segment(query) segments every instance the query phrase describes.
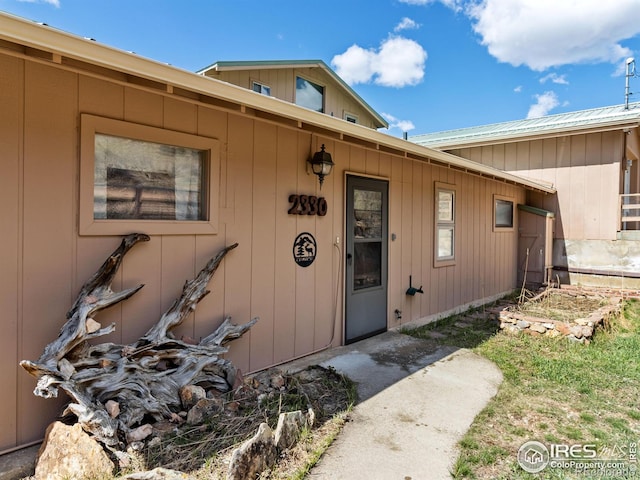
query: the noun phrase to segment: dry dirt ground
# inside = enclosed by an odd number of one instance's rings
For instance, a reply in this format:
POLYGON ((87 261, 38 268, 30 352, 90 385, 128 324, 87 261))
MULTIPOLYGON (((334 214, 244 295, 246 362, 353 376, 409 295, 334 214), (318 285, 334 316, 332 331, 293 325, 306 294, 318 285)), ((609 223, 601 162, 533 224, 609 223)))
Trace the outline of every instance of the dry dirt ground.
POLYGON ((201 425, 177 427, 168 423, 166 432, 157 436, 146 448, 138 453, 136 460, 124 473, 163 467, 191 474, 199 478, 226 478, 227 465, 232 451, 240 443, 254 435, 260 423, 265 422, 274 430, 280 413, 301 410, 313 409, 315 416, 314 428, 304 431, 300 441, 293 449, 282 454, 277 466, 273 471, 265 473, 262 478, 290 478, 296 471, 305 469, 316 460, 324 444, 331 441, 338 433, 351 407, 356 401, 355 386, 351 381, 334 370, 315 366, 293 373, 284 373, 275 368, 247 378, 243 386, 224 397, 222 409, 208 417, 201 425))

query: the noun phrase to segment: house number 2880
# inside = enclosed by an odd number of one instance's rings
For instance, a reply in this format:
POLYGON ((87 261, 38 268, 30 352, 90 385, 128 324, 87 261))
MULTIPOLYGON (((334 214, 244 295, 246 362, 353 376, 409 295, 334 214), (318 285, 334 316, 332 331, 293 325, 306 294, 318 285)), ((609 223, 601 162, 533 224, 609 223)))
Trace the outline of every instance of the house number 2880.
POLYGON ((310 196, 304 195, 293 194, 289 196, 289 202, 292 204, 288 211, 289 214, 326 216, 328 207, 326 199, 323 197, 310 196))

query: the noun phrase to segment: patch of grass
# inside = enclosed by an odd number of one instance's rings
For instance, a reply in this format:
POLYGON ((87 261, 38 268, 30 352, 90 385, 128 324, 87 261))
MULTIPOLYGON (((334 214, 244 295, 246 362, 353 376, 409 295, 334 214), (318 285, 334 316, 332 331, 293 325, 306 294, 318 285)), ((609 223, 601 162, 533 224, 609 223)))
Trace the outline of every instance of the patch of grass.
MULTIPOLYGON (((633 415, 640 381, 640 368, 636 358, 640 347, 640 302, 630 301, 625 304, 623 316, 610 324, 606 330, 599 331, 589 346, 573 344, 563 340, 498 334, 477 347, 476 351, 495 362, 504 372, 504 381, 499 392, 510 392, 511 402, 505 402, 499 393, 491 403, 491 409, 500 414, 493 416, 491 426, 477 423, 472 440, 490 450, 497 436, 512 461, 502 465, 497 475, 491 456, 487 456, 489 461, 477 465, 472 474, 462 478, 511 478, 505 469, 515 466, 516 478, 523 473, 515 461, 518 448, 524 442, 537 439, 548 443, 560 443, 572 445, 578 443, 595 443, 607 445, 626 445, 637 437, 640 427, 640 415, 633 415), (524 407, 525 415, 520 415, 524 407)), ((478 450, 469 451, 461 445, 461 457, 478 457, 478 450)), ((561 478, 561 472, 545 471, 545 478, 561 478)))
POLYGON ((588 423, 594 423, 596 420, 596 416, 589 413, 583 412, 581 413, 580 414, 580 418, 583 422, 588 423))
POLYGON ((627 413, 630 418, 634 420, 640 420, 640 411, 636 410, 629 410, 627 413))
POLYGON ((442 319, 414 328, 402 328, 398 331, 402 333, 426 340, 431 340, 439 345, 454 346, 464 348, 473 348, 485 341, 489 338, 497 333, 499 329, 499 321, 491 318, 487 315, 473 315, 481 312, 476 308, 472 308, 463 313, 442 319))
MULTIPOLYGON (((640 432, 640 414, 637 397, 640 386, 640 363, 637 356, 640 351, 640 301, 630 300, 625 302, 623 313, 620 318, 609 321, 605 329, 599 329, 589 345, 574 344, 561 338, 532 337, 527 335, 490 334, 474 346, 475 351, 497 364, 503 373, 504 380, 496 396, 478 416, 459 445, 461 452, 451 472, 454 478, 492 479, 573 478, 558 469, 545 468, 543 478, 525 473, 517 463, 517 453, 520 446, 529 440, 537 440, 547 444, 566 444, 595 443, 605 448, 636 441, 640 432)), ((446 319, 424 328, 424 332, 445 332, 460 319, 446 319)), ((457 334, 450 339, 454 345, 461 339, 459 346, 463 346, 465 336, 457 334)))

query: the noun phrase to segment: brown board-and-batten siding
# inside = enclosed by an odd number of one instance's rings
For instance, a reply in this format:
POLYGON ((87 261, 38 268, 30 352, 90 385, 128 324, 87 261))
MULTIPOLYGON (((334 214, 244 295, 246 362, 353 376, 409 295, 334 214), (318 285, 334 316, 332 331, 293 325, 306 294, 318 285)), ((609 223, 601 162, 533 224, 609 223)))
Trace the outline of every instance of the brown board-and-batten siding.
POLYGON ((261 320, 242 338, 233 342, 228 357, 246 374, 343 341, 344 186, 346 173, 376 176, 389 180, 389 231, 396 239, 389 241, 389 272, 388 325, 389 329, 508 291, 516 286, 517 233, 492 231, 493 195, 498 194, 523 203, 525 192, 522 187, 477 176, 423 159, 412 159, 334 136, 321 136, 288 123, 255 116, 251 112, 208 103, 143 84, 132 85, 125 76, 95 69, 94 73, 15 52, 0 53, 0 143, 1 147, 0 206, 2 229, 0 256, 0 307, 3 333, 0 343, 0 376, 9 393, 0 399, 0 451, 39 440, 64 401, 49 401, 33 396, 34 380, 17 365, 21 359, 38 359, 44 346, 55 338, 80 287, 119 243, 119 235, 79 235, 80 118, 86 114, 213 138, 220 142, 220 183, 211 190, 219 197, 218 234, 151 235, 151 241, 137 245, 127 256, 113 284, 115 291, 142 283, 146 286, 133 297, 97 315, 102 324, 116 323, 115 332, 99 341, 132 342, 147 330, 179 295, 185 280, 192 278, 221 247, 238 241, 239 247, 226 257, 209 286, 211 291, 188 320, 176 330, 176 335, 198 339, 212 332, 227 314, 240 324, 257 315, 261 320), (452 266, 434 267, 434 186, 437 181, 457 188, 456 227, 456 262, 452 266), (296 193, 326 197, 329 211, 325 217, 288 214, 290 194, 296 193), (307 171, 306 159, 324 143, 337 165, 320 190, 317 178, 307 171), (304 269, 295 264, 292 257, 293 239, 303 231, 315 236, 319 250, 314 264, 304 269), (423 285, 424 295, 405 296, 411 274, 415 286, 423 285), (403 311, 401 321, 394 316, 395 309, 403 311))
POLYGON ((451 150, 453 154, 527 178, 549 182, 557 188, 559 194, 543 196, 532 194, 528 200, 531 205, 556 213, 554 238, 577 240, 616 240, 618 199, 621 191, 621 162, 624 152, 624 132, 620 130, 593 133, 568 135, 534 140, 528 140, 477 147, 462 148, 451 150))
POLYGON ((253 82, 258 82, 270 88, 272 96, 292 103, 296 103, 296 78, 299 76, 324 88, 324 113, 343 119, 346 113, 357 117, 357 123, 372 128, 376 128, 376 123, 369 112, 355 101, 352 97, 343 93, 343 89, 337 85, 336 80, 330 75, 319 68, 300 67, 296 68, 271 68, 259 69, 257 66, 255 70, 241 70, 209 72, 208 76, 249 89, 253 89, 253 82))
POLYGON ((389 323, 392 327, 431 318, 437 315, 516 288, 517 240, 517 225, 511 232, 493 232, 493 195, 498 194, 513 200, 515 205, 524 201, 525 191, 518 187, 491 181, 448 168, 425 164, 407 159, 398 160, 391 164, 389 232, 396 235, 396 240, 389 243, 389 323), (434 233, 435 197, 434 186, 436 182, 456 186, 456 256, 454 266, 434 267, 434 233), (422 286, 424 293, 411 296, 405 294, 409 284, 409 275, 414 286, 422 286), (402 311, 402 318, 399 322, 393 313, 396 308, 402 311))

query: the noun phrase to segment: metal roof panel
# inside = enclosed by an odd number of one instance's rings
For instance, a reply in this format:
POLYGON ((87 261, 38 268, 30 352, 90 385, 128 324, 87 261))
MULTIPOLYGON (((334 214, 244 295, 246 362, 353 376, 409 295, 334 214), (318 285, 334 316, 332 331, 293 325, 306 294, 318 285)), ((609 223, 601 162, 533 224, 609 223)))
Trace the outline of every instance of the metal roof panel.
POLYGON ((617 127, 640 122, 640 102, 630 103, 627 110, 624 105, 610 106, 527 119, 491 124, 411 136, 409 140, 415 143, 433 148, 453 148, 475 143, 492 141, 496 142, 516 139, 524 137, 547 134, 552 135, 560 135, 581 130, 603 127, 617 127))

